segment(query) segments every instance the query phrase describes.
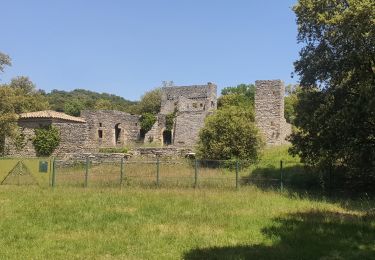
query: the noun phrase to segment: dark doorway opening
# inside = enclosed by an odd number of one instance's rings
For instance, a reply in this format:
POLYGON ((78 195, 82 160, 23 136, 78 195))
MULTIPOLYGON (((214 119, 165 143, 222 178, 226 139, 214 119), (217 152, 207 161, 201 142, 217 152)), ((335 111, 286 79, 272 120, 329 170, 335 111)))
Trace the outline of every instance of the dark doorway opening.
POLYGON ((140 129, 139 140, 142 141, 145 139, 146 132, 144 131, 146 130, 140 129))
POLYGON ((115 125, 115 142, 116 144, 120 144, 121 142, 121 130, 120 123, 119 123, 115 125))
POLYGON ((171 145, 172 143, 172 131, 168 130, 164 130, 166 131, 163 131, 163 144, 166 145, 171 145))

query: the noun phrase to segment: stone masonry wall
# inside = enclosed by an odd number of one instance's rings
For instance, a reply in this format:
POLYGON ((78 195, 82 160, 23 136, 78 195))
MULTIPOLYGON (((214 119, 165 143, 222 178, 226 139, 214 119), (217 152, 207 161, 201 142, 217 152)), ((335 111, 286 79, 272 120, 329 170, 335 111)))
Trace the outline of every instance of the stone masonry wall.
POLYGON ((209 113, 203 111, 201 112, 183 112, 178 114, 176 118, 175 126, 174 139, 174 145, 182 147, 190 147, 194 146, 197 142, 199 137, 199 133, 200 129, 204 126, 205 119, 209 113))
POLYGON ((140 130, 139 115, 132 115, 124 112, 118 111, 102 110, 100 111, 82 111, 81 115, 87 122, 89 132, 88 137, 89 142, 91 142, 91 146, 99 148, 102 147, 114 147, 118 146, 121 147, 125 145, 130 143, 135 142, 139 139, 140 130), (116 141, 116 125, 120 132, 116 141), (99 131, 101 131, 102 138, 99 137, 99 131))
POLYGON ((144 139, 144 143, 152 143, 161 145, 163 142, 163 131, 165 130, 166 126, 166 115, 160 114, 157 115, 157 120, 154 124, 150 131, 147 132, 144 139))
POLYGON ((63 122, 65 123, 53 123, 52 125, 58 128, 60 132, 60 139, 61 137, 60 145, 56 149, 53 154, 55 156, 60 156, 66 153, 73 153, 71 152, 79 153, 83 153, 93 151, 95 150, 88 138, 89 135, 87 125, 83 123, 69 123, 63 122))
POLYGON ((210 83, 206 85, 182 86, 170 87, 166 87, 162 88, 161 109, 160 114, 166 114, 173 113, 176 108, 181 108, 185 111, 200 111, 204 110, 209 111, 215 110, 217 106, 217 85, 210 83))
POLYGON ((282 81, 278 80, 259 80, 255 82, 256 87, 255 100, 255 115, 256 123, 258 127, 263 135, 267 145, 279 145, 287 143, 285 139, 291 132, 291 128, 290 124, 286 123, 284 116, 284 99, 285 87, 282 81))
POLYGON ((217 109, 217 85, 210 83, 206 85, 200 85, 176 87, 162 87, 161 110, 158 116, 158 120, 146 135, 145 140, 146 143, 150 138, 155 143, 163 144, 163 132, 165 129, 165 115, 176 112, 174 127, 172 131, 172 144, 176 146, 183 147, 183 146, 190 147, 194 146, 197 142, 200 129, 204 126, 204 120, 209 113, 217 109))

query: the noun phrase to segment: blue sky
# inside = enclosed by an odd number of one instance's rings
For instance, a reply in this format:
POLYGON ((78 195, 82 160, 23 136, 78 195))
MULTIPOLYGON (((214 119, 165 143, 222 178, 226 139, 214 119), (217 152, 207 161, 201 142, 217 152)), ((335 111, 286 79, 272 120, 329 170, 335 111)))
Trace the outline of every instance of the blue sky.
POLYGON ((286 84, 298 82, 298 78, 291 78, 293 63, 298 57, 299 46, 296 41, 297 29, 294 14, 291 9, 295 1, 289 0, 114 0, 54 0, 0 0, 1 18, 0 51, 12 56, 13 65, 0 75, 3 84, 18 75, 28 76, 38 87, 47 91, 54 89, 69 90, 80 88, 116 94, 132 100, 139 99, 144 92, 161 85, 162 80, 172 80, 177 85, 204 84, 208 82, 216 83, 219 89, 243 83, 252 83, 258 79, 282 79, 286 84))

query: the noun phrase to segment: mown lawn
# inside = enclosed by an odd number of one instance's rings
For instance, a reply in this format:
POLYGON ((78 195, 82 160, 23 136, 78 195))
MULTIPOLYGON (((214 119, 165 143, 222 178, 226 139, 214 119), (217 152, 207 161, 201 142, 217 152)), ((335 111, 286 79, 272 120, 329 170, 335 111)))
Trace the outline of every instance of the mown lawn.
POLYGON ((269 191, 262 191, 254 187, 243 187, 238 191, 227 189, 196 189, 190 188, 176 189, 128 187, 112 189, 84 188, 47 188, 5 185, 0 187, 0 259, 82 259, 86 258, 101 259, 269 259, 375 259, 375 219, 371 211, 365 211, 375 206, 373 201, 339 201, 331 202, 323 199, 317 200, 269 191))

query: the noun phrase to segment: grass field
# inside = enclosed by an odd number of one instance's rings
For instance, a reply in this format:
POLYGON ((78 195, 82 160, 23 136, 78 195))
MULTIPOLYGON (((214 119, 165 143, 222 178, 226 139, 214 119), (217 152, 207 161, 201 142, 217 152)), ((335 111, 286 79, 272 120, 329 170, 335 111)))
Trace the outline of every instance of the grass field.
MULTIPOLYGON (((220 174, 231 181, 229 187, 206 186, 196 189, 171 184, 170 188, 127 184, 115 187, 107 186, 103 188, 93 185, 86 189, 82 188, 84 169, 83 165, 65 169, 60 177, 79 184, 50 188, 46 185, 32 186, 0 185, 0 259, 204 259, 375 259, 375 201, 368 199, 346 200, 342 199, 331 200, 321 196, 310 197, 307 193, 290 189, 280 193, 278 189, 271 190, 256 188, 260 185, 245 185, 235 191, 232 174, 229 179, 229 173, 208 168, 201 171, 201 176, 216 177, 220 174)), ((291 182, 296 179, 304 183, 307 177, 297 159, 290 157, 286 151, 287 147, 266 150, 260 163, 240 172, 242 181, 261 176, 271 179, 278 179, 280 159, 285 162, 284 169, 285 178, 291 182)), ((102 182, 100 175, 110 173, 113 183, 118 183, 119 165, 102 164, 91 168, 90 182, 94 185, 96 178, 102 182)), ((161 166, 162 176, 171 176, 176 173, 189 178, 193 176, 192 167, 161 166)), ((134 174, 142 170, 146 182, 153 183, 156 169, 146 166, 128 165, 127 174, 134 174)), ((6 174, 16 163, 9 159, 0 169, 0 175, 6 174)), ((25 160, 24 164, 30 171, 37 172, 37 162, 25 160)), ((38 173, 39 182, 48 184, 50 175, 38 173)))
POLYGON ((97 189, 67 188, 45 189, 36 187, 16 186, 0 186, 0 259, 35 259, 39 258, 60 259, 81 259, 85 258, 104 259, 280 259, 375 259, 375 221, 371 214, 366 215, 366 210, 374 206, 374 202, 358 201, 338 201, 334 202, 313 200, 270 191, 265 192, 253 187, 243 188, 239 191, 208 189, 144 189, 140 188, 114 189, 97 189))

